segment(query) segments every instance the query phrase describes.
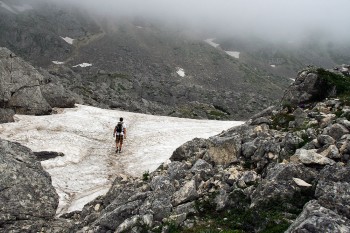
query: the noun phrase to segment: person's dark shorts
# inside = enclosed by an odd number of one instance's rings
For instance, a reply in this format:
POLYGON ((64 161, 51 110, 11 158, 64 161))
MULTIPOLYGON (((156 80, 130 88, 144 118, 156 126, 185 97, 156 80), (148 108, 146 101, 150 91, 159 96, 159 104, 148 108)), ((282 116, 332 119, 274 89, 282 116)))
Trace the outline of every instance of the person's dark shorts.
POLYGON ((123 143, 123 135, 116 135, 116 143, 123 143))

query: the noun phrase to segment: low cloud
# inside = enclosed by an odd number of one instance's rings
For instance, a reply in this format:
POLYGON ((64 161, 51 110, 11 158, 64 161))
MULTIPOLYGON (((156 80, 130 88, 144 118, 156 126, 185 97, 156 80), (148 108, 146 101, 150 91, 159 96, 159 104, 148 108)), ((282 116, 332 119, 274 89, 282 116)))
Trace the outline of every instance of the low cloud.
POLYGON ((108 0, 50 0, 62 4, 73 4, 93 12, 110 17, 117 17, 121 16, 151 18, 174 24, 182 24, 201 29, 213 30, 217 33, 234 34, 253 34, 270 38, 293 39, 305 36, 306 32, 312 33, 316 32, 320 35, 337 38, 350 38, 349 30, 347 30, 350 19, 349 8, 350 10, 350 1, 346 0, 274 0, 160 0, 116 0, 112 1, 108 0))

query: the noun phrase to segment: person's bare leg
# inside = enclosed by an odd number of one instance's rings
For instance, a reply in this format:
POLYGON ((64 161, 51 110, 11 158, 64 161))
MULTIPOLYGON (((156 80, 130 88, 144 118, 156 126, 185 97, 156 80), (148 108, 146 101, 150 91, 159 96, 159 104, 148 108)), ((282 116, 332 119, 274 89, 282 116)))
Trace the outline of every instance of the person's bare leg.
POLYGON ((122 149, 122 142, 120 142, 119 151, 120 153, 122 149))
MULTIPOLYGON (((118 148, 119 140, 116 138, 116 153, 118 153, 118 148)), ((117 137, 119 136, 115 136, 117 137)))

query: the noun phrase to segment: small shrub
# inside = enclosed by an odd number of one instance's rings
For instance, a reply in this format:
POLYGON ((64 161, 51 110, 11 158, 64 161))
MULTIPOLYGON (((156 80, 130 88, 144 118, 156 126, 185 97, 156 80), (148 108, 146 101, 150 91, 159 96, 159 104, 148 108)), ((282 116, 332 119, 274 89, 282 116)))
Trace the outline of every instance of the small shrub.
POLYGON ((277 113, 272 119, 272 126, 274 129, 281 128, 288 128, 289 122, 295 120, 295 117, 292 115, 285 113, 277 113))
POLYGON ((218 105, 214 105, 214 108, 223 112, 229 115, 230 115, 230 112, 226 109, 225 108, 218 105))
POLYGON ((145 181, 149 180, 149 177, 150 175, 148 170, 144 172, 143 175, 143 181, 145 181))
POLYGON ((350 79, 349 77, 334 73, 321 68, 319 68, 318 70, 317 68, 317 73, 321 79, 321 80, 325 81, 323 84, 325 88, 326 89, 322 88, 322 90, 330 90, 333 86, 336 88, 337 96, 345 97, 349 97, 350 95, 350 79))

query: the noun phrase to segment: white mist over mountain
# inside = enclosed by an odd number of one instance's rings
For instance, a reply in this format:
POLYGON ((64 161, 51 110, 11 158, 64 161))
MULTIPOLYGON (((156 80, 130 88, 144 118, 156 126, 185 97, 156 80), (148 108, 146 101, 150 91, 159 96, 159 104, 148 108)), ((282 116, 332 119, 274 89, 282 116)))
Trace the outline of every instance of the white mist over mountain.
POLYGON ((118 0, 113 1, 105 0, 87 0, 83 1, 77 0, 50 0, 60 4, 74 4, 83 9, 109 17, 118 17, 122 16, 150 18, 173 24, 179 24, 201 29, 213 30, 219 34, 238 35, 236 34, 256 35, 267 38, 296 40, 305 36, 306 32, 310 34, 316 33, 319 35, 333 39, 350 39, 350 33, 347 29, 347 25, 350 20, 350 15, 347 10, 350 9, 350 1, 346 0, 336 0, 332 1, 324 0, 295 0, 291 1, 287 0, 214 0, 179 0, 175 1, 169 0, 130 0, 126 1, 118 0))

